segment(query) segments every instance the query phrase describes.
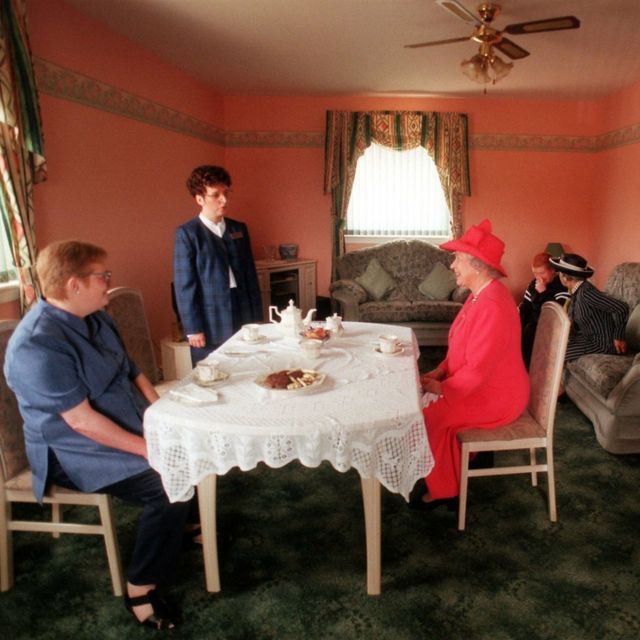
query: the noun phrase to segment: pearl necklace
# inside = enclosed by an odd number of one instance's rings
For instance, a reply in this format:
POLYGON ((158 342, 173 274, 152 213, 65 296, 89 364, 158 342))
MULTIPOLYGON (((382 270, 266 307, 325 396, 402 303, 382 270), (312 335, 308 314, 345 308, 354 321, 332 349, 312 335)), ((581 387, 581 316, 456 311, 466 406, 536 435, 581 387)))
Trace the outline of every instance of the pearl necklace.
POLYGON ((473 294, 472 295, 472 303, 476 302, 480 293, 494 280, 490 279, 485 283, 473 294))

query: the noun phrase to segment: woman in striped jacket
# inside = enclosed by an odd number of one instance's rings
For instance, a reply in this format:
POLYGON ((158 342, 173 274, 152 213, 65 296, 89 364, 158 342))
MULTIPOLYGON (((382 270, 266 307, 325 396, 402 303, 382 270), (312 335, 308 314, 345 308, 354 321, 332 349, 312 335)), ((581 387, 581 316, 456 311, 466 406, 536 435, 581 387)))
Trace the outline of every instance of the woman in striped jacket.
POLYGON ((577 254, 566 254, 558 258, 549 260, 554 269, 559 272, 560 280, 572 295, 568 308, 568 313, 572 323, 565 360, 572 361, 585 354, 601 353, 610 354, 626 354, 625 328, 629 313, 628 304, 604 294, 588 281, 594 272, 585 259, 577 254))

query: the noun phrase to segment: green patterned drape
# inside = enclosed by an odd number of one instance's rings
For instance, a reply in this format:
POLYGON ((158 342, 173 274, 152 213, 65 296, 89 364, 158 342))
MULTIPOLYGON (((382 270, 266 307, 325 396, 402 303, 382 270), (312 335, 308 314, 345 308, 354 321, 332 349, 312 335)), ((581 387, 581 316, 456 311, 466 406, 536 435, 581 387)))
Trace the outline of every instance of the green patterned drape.
POLYGON ((25 0, 0 0, 0 212, 2 219, 2 233, 7 233, 20 279, 22 311, 26 310, 40 292, 34 270, 36 250, 33 215, 33 185, 45 179, 46 175, 41 122, 37 92, 28 37, 25 0))
POLYGON ((327 111, 325 141, 325 165, 324 192, 332 195, 333 262, 334 276, 336 258, 344 253, 344 226, 349 199, 354 180, 357 161, 372 142, 400 150, 423 146, 435 162, 448 205, 452 215, 451 225, 453 237, 458 237, 462 234, 461 213, 461 196, 470 194, 470 188, 468 164, 467 117, 462 113, 414 112, 399 111, 393 112, 361 112, 327 111))

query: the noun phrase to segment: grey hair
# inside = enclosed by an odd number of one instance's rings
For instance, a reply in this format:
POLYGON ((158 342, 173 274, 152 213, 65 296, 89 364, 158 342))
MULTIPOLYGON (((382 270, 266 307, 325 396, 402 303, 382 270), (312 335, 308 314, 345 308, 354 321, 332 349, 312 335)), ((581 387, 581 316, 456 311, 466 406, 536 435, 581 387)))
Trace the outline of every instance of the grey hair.
POLYGON ((496 279, 503 277, 503 274, 496 269, 487 264, 479 258, 470 255, 469 264, 474 268, 479 271, 483 271, 487 273, 491 278, 496 279))

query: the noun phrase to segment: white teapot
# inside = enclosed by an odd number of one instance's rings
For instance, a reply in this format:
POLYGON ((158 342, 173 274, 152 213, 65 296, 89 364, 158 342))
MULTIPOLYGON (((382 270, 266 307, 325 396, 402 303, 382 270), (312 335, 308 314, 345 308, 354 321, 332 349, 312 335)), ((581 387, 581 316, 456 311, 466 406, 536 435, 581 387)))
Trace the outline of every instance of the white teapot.
POLYGON ((277 324, 280 331, 285 337, 289 337, 298 338, 305 329, 307 325, 311 322, 313 314, 316 310, 311 308, 303 320, 301 310, 296 307, 293 300, 289 300, 289 306, 279 312, 276 306, 269 306, 269 318, 270 322, 277 324), (274 318, 274 314, 280 318, 280 322, 274 318))
POLYGON ((326 318, 325 324, 325 328, 330 331, 337 336, 342 336, 344 332, 344 328, 342 324, 342 317, 337 315, 337 313, 332 314, 334 315, 326 318))

